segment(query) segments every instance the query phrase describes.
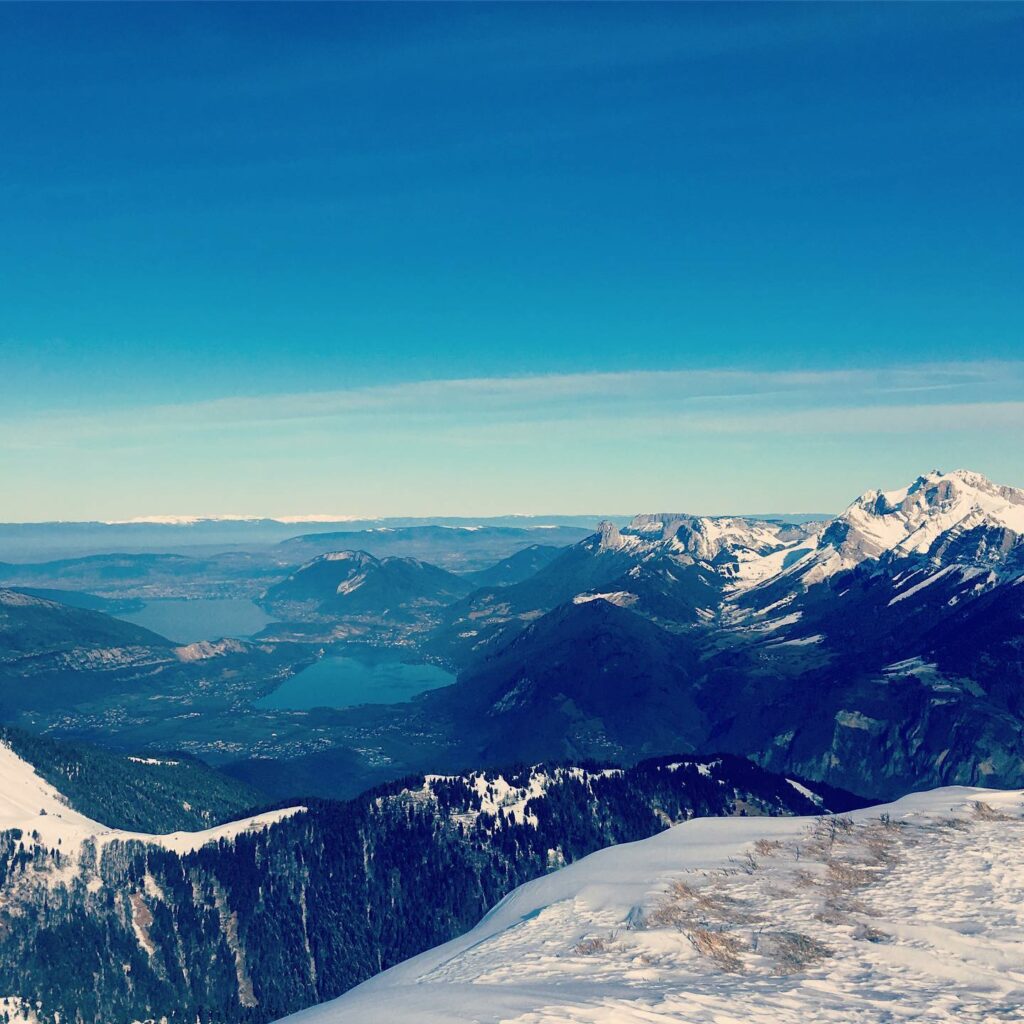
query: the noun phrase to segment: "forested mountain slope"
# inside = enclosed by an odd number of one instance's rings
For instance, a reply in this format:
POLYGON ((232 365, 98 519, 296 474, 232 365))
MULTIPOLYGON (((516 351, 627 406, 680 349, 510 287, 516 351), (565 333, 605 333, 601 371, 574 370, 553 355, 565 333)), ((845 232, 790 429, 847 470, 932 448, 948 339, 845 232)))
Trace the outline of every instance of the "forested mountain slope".
POLYGON ((33 767, 38 775, 62 794, 71 808, 90 818, 119 829, 155 833, 207 828, 239 817, 245 812, 268 803, 267 798, 255 789, 214 770, 190 755, 175 752, 156 756, 121 755, 93 746, 59 742, 10 727, 1 727, 0 743, 33 767))

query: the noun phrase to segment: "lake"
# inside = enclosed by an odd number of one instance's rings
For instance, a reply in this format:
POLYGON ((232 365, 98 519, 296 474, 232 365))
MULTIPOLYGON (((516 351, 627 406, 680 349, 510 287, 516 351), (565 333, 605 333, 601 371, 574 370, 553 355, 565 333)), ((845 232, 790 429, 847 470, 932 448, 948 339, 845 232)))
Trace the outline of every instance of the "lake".
POLYGON ((188 643, 200 640, 211 640, 225 637, 248 638, 274 620, 249 599, 163 599, 148 602, 139 611, 122 614, 116 617, 148 629, 177 642, 188 643))
POLYGON ((405 663, 392 654, 371 653, 364 656, 328 656, 290 678, 272 693, 256 702, 254 707, 271 710, 302 710, 317 707, 345 707, 366 703, 391 704, 404 702, 419 693, 449 685, 456 680, 453 675, 434 665, 405 663))

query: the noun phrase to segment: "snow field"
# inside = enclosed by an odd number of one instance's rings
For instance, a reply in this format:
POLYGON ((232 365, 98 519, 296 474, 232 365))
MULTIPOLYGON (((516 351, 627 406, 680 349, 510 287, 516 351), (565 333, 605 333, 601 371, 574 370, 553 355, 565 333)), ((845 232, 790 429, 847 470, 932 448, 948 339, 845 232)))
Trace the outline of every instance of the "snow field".
POLYGON ((499 1024, 802 1024, 850 1022, 873 1024, 1024 1021, 1024 791, 1002 792, 951 787, 841 817, 696 819, 645 841, 604 850, 514 891, 468 934, 382 974, 335 1001, 291 1017, 295 1024, 402 1024, 499 1024))

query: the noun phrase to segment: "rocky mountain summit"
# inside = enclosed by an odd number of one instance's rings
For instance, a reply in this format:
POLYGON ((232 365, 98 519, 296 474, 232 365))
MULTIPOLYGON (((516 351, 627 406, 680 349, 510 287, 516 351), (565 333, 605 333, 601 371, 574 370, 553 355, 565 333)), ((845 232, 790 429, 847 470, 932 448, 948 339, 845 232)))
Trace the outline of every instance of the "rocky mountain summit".
POLYGON ((312 614, 321 618, 370 617, 413 619, 465 595, 473 586, 465 579, 438 567, 414 558, 394 556, 379 558, 364 551, 345 550, 323 554, 302 565, 282 581, 269 588, 260 600, 265 607, 282 616, 312 614))

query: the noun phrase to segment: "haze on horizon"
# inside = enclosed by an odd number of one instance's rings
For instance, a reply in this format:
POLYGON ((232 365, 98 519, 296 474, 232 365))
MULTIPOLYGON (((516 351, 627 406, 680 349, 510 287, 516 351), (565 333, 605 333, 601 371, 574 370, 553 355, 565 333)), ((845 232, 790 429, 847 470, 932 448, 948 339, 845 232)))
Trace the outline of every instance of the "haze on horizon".
POLYGON ((170 5, 0 5, 0 124, 5 152, 0 178, 0 521, 125 519, 156 514, 488 515, 680 509, 705 513, 838 510, 868 487, 898 488, 929 469, 969 467, 1003 483, 1024 485, 1024 249, 1021 7, 1014 5, 170 5))

